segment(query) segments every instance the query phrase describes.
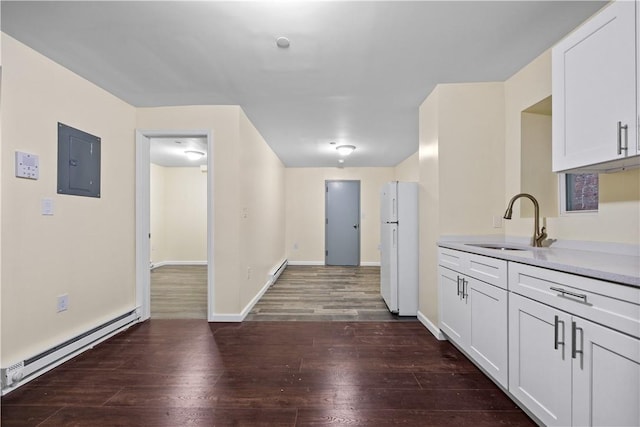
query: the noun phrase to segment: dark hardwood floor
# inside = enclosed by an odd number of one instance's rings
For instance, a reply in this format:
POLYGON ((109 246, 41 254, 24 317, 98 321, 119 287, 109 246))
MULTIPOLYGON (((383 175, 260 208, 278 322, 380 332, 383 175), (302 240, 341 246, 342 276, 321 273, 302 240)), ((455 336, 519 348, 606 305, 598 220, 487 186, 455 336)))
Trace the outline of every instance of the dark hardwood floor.
POLYGON ((2 399, 2 426, 172 426, 314 426, 337 425, 382 426, 534 426, 533 422, 502 392, 448 342, 438 342, 419 322, 246 322, 239 324, 208 323, 203 320, 154 320, 133 327, 20 388, 2 399))

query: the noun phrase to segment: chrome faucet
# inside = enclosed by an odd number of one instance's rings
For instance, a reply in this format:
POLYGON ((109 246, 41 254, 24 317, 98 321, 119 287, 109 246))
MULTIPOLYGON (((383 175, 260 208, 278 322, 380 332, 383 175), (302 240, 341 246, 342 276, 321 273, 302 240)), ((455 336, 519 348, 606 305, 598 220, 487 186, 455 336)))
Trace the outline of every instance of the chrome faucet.
POLYGON ((512 215, 513 205, 516 200, 522 197, 528 198, 533 202, 534 206, 534 232, 532 240, 532 246, 537 247, 542 247, 542 243, 547 237, 546 231, 546 227, 542 227, 539 231, 539 205, 536 199, 532 195, 525 193, 519 193, 512 198, 509 203, 506 211, 503 218, 508 220, 512 219, 512 215))

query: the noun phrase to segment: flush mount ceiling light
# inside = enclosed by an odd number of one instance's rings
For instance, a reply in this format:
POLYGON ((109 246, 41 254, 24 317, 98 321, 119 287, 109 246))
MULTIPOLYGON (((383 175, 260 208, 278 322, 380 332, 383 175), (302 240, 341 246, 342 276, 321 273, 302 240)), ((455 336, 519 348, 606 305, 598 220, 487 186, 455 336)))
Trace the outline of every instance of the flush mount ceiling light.
POLYGON ((336 147, 336 149, 340 155, 345 156, 346 156, 352 153, 356 148, 354 145, 340 145, 336 147))
POLYGON ((279 37, 276 39, 276 43, 279 48, 283 48, 284 49, 289 48, 290 44, 290 42, 288 38, 284 37, 279 37))
POLYGON ((188 159, 193 161, 201 159, 204 155, 206 153, 200 152, 202 151, 190 150, 183 151, 184 152, 188 159))

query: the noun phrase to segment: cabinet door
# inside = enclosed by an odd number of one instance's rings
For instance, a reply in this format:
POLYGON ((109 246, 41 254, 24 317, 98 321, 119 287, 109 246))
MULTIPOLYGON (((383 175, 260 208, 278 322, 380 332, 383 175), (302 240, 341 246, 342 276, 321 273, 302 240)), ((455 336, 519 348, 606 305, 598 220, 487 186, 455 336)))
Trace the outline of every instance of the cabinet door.
POLYGON ((560 171, 619 159, 637 154, 636 133, 636 68, 635 1, 617 1, 604 9, 553 48, 553 171, 560 171), (629 148, 619 154, 618 141, 619 133, 623 144, 629 148), (619 132, 618 122, 627 128, 619 132))
POLYGON ((508 325, 507 302, 507 291, 466 276, 465 292, 467 296, 470 313, 470 321, 467 352, 480 366, 498 382, 507 389, 508 383, 507 360, 508 356, 507 339, 508 325))
POLYGON ((439 267, 440 323, 440 329, 453 341, 464 348, 465 344, 464 341, 468 335, 469 313, 466 300, 462 298, 461 287, 461 282, 459 282, 460 274, 456 272, 443 267, 439 267))
POLYGON ((640 426, 640 340, 585 320, 575 317, 571 332, 575 328, 576 349, 583 352, 574 354, 573 365, 573 425, 580 426, 640 426))
POLYGON ((510 293, 509 298, 509 391, 516 398, 547 426, 571 426, 571 358, 569 340, 570 316, 562 312, 524 297, 510 293), (558 322, 554 321, 557 315, 558 322), (557 350, 555 345, 558 341, 557 350))

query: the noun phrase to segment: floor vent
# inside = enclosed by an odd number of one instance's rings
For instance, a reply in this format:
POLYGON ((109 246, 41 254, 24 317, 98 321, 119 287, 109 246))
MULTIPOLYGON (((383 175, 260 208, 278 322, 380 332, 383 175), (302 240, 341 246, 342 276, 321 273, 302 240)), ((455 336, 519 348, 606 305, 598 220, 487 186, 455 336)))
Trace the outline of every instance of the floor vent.
POLYGON ((23 384, 34 379, 75 356, 87 350, 137 322, 140 316, 138 310, 132 310, 105 323, 43 352, 5 368, 1 368, 2 390, 3 396, 23 384))

